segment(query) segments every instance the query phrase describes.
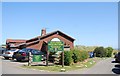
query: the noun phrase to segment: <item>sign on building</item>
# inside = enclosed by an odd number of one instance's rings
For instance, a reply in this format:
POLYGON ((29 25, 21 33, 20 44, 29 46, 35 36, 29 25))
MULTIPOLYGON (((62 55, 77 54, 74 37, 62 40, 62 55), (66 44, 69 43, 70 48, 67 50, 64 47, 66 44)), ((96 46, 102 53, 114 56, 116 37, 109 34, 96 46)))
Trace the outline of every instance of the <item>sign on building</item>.
POLYGON ((49 41, 48 44, 48 51, 51 52, 63 51, 64 49, 64 43, 61 41, 49 41))

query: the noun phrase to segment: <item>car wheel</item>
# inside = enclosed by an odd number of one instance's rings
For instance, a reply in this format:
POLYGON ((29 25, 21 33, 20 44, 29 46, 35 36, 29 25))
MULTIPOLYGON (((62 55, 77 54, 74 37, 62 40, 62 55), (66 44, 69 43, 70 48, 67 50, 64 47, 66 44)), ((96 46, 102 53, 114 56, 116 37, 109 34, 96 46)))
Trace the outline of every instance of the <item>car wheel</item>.
POLYGON ((9 57, 4 57, 5 59, 9 59, 9 57))

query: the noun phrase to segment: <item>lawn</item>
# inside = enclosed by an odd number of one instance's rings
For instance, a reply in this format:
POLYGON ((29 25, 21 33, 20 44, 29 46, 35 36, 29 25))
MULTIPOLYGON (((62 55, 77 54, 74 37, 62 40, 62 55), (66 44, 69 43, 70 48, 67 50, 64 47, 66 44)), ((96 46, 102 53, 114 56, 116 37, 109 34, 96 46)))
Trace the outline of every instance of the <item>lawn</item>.
POLYGON ((61 72, 61 69, 65 69, 65 71, 77 70, 78 69, 89 68, 96 64, 97 62, 103 59, 107 59, 105 58, 100 58, 94 57, 96 58, 90 58, 82 62, 72 64, 71 66, 66 66, 62 67, 61 65, 47 66, 30 66, 24 65, 20 67, 24 68, 33 69, 41 70, 48 71, 61 72))

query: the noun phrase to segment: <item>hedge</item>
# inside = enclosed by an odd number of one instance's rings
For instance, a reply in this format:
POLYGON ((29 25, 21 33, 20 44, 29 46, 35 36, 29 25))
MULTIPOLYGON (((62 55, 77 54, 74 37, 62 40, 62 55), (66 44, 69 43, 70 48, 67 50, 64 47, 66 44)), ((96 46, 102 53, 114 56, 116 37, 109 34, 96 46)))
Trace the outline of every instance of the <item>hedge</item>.
POLYGON ((70 65, 71 65, 73 61, 72 56, 72 51, 64 51, 64 64, 69 66, 70 65))
POLYGON ((112 47, 106 47, 108 48, 101 47, 97 47, 96 49, 95 47, 94 53, 96 57, 111 57, 112 55, 113 50, 112 47))
POLYGON ((113 48, 112 47, 108 47, 104 49, 108 52, 107 53, 106 57, 111 57, 112 56, 113 48))
POLYGON ((89 57, 89 55, 87 51, 80 51, 80 56, 81 54, 80 61, 83 61, 89 57))
POLYGON ((79 50, 72 50, 73 52, 73 56, 72 56, 74 64, 75 63, 76 63, 80 61, 80 55, 81 57, 80 52, 79 50))
POLYGON ((81 51, 78 49, 73 49, 69 51, 64 51, 64 64, 69 66, 70 65, 73 63, 75 63, 83 61, 89 57, 89 53, 86 51, 81 51))
POLYGON ((75 50, 72 50, 73 54, 72 58, 73 58, 74 63, 76 63, 80 61, 83 61, 89 57, 89 55, 87 51, 81 51, 77 49, 73 49, 75 50))

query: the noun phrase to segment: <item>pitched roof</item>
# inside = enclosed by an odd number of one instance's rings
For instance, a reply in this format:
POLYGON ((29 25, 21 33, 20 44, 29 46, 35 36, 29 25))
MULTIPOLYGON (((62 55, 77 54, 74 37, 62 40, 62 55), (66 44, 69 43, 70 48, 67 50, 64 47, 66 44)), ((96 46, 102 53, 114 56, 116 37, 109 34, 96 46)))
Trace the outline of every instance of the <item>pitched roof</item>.
POLYGON ((58 32, 66 36, 74 41, 75 39, 69 36, 58 30, 54 31, 50 33, 46 33, 48 34, 42 36, 38 36, 34 38, 33 38, 26 41, 32 40, 37 38, 38 39, 42 39, 53 34, 57 33, 58 32))
POLYGON ((20 39, 8 39, 6 40, 7 44, 9 42, 26 42, 26 40, 20 39))
POLYGON ((54 31, 45 35, 41 36, 38 37, 42 38, 47 36, 58 32, 61 33, 70 38, 73 40, 75 40, 75 39, 69 36, 62 32, 58 30, 54 31))

